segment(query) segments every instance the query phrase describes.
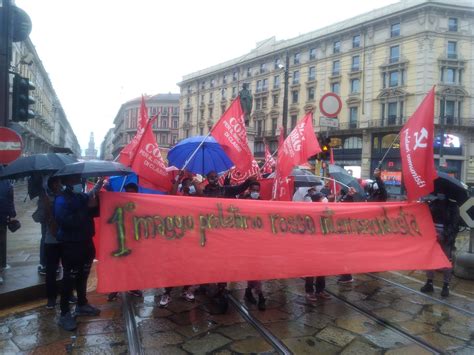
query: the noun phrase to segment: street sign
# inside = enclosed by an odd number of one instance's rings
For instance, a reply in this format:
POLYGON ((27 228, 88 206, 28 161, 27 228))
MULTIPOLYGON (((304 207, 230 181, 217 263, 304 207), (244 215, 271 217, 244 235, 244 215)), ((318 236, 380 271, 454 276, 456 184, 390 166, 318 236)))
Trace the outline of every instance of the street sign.
POLYGON ((333 93, 327 93, 321 97, 319 104, 319 107, 321 112, 324 116, 332 118, 337 117, 342 108, 342 102, 340 98, 337 94, 333 93))
POLYGON ((9 164, 20 156, 22 152, 22 141, 20 136, 16 132, 11 129, 4 127, 0 127, 0 164, 9 164))
POLYGON ((474 197, 470 197, 460 208, 460 215, 468 227, 473 228, 474 228, 474 207, 473 209, 474 203, 474 197))
POLYGON ((339 122, 337 118, 333 118, 322 116, 320 118, 320 126, 325 127, 329 127, 338 128, 339 126, 339 122))

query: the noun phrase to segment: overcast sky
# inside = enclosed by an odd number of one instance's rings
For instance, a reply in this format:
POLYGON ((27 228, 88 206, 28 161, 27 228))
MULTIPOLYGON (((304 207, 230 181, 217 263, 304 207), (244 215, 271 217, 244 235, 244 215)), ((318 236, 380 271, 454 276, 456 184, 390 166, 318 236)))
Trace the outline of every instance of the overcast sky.
POLYGON ((178 83, 185 75, 245 54, 255 47, 256 42, 274 36, 279 40, 288 39, 355 16, 398 1, 394 0, 294 0, 290 1, 252 0, 231 1, 191 0, 163 1, 143 0, 16 0, 16 4, 30 15, 33 26, 31 37, 82 148, 87 148, 90 132, 94 132, 98 148, 123 102, 144 94, 179 93, 178 83))

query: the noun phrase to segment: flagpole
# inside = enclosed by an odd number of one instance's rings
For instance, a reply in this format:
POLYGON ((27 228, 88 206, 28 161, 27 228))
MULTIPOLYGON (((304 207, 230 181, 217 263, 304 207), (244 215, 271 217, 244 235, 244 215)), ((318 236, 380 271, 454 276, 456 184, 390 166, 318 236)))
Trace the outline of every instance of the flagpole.
POLYGON ((401 130, 394 139, 389 147, 382 158, 379 162, 378 164, 378 168, 381 168, 383 162, 391 149, 395 143, 396 141, 399 137, 401 133, 401 130))
POLYGON ((212 129, 211 129, 207 135, 204 138, 193 152, 190 157, 186 160, 184 166, 179 170, 184 171, 187 166, 188 166, 190 162, 196 154, 200 148, 204 143, 207 138, 211 135, 212 129))

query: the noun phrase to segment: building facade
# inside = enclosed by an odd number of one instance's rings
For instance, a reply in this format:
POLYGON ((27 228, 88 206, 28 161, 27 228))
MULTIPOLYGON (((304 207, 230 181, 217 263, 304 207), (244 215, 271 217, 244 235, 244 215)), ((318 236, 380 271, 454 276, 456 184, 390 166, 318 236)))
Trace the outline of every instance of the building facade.
POLYGON ((181 94, 180 102, 182 121, 180 128, 180 139, 190 136, 206 134, 241 89, 243 83, 248 83, 254 99, 250 125, 255 133, 254 151, 256 157, 264 157, 264 138, 273 152, 277 148, 278 134, 282 122, 284 90, 288 89, 288 106, 287 133, 308 110, 313 112, 315 130, 321 135, 330 137, 337 163, 367 179, 395 139, 395 143, 381 166, 395 182, 390 187, 392 193, 400 193, 401 168, 399 146, 396 138, 400 130, 432 87, 436 84, 435 124, 436 128, 435 161, 462 180, 474 185, 474 74, 472 61, 474 50, 474 9, 472 1, 456 0, 433 2, 429 0, 404 0, 399 2, 289 40, 277 41, 273 38, 258 43, 255 49, 239 58, 184 76, 180 84, 181 94), (330 91, 342 97, 342 109, 338 116, 338 128, 322 127, 319 100, 330 91), (285 71, 289 73, 285 81, 285 71))
MULTIPOLYGON (((164 157, 166 158, 167 152, 178 140, 178 130, 180 125, 179 104, 179 94, 167 93, 169 94, 159 94, 146 97, 146 104, 150 118, 157 115, 157 118, 153 124, 153 131, 156 137, 157 142, 161 149, 164 157)), ((114 159, 120 152, 130 141, 136 133, 137 129, 137 124, 141 102, 140 97, 122 104, 114 120, 113 143, 113 148, 112 152, 114 159)))
POLYGON ((15 130, 22 137, 23 143, 23 155, 27 155, 58 151, 68 151, 79 157, 81 156, 81 148, 58 98, 47 73, 29 37, 26 41, 13 43, 12 50, 12 70, 18 74, 29 79, 36 87, 31 93, 36 102, 30 106, 35 113, 35 118, 30 119, 26 122, 17 122, 9 121, 9 127, 15 130))
POLYGON ((103 142, 101 143, 100 154, 100 159, 103 160, 112 160, 114 159, 113 152, 113 147, 114 129, 112 128, 110 129, 109 129, 104 138, 103 142))

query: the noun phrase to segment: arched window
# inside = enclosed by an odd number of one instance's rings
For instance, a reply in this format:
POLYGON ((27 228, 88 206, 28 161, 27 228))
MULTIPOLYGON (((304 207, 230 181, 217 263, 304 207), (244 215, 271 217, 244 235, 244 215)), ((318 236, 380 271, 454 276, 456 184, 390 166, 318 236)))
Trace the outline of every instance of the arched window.
POLYGON ((359 137, 349 137, 344 140, 344 149, 361 149, 362 147, 362 139, 359 137))

